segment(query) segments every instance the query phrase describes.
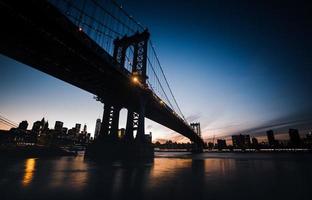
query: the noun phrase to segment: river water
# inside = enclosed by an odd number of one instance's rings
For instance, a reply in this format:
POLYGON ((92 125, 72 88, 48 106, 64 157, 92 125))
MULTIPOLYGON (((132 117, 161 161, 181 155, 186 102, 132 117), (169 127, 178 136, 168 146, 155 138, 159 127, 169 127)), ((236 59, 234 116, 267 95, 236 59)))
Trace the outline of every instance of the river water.
POLYGON ((208 153, 193 155, 186 153, 156 153, 156 157, 153 162, 111 162, 101 163, 85 160, 83 156, 71 157, 44 158, 14 159, 0 159, 0 200, 25 199, 64 199, 68 200, 75 199, 108 199, 156 199, 160 200, 173 199, 204 199, 211 200, 216 199, 220 200, 231 199, 307 199, 312 200, 312 154, 291 154, 283 153, 279 154, 259 153, 208 153))

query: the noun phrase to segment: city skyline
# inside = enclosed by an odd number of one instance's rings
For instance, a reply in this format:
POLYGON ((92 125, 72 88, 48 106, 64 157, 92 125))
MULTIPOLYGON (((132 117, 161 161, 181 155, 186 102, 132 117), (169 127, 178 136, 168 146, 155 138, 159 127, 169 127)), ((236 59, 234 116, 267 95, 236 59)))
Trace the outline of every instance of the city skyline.
MULTIPOLYGON (((227 149, 233 151, 234 149, 238 149, 250 151, 262 151, 275 149, 280 151, 299 150, 305 151, 311 148, 312 140, 312 131, 310 131, 306 134, 300 133, 298 129, 290 128, 289 127, 286 139, 285 134, 278 134, 273 130, 266 130, 266 136, 262 135, 259 137, 246 134, 235 134, 225 137, 215 137, 211 140, 205 140, 205 148, 210 150, 215 149, 222 151, 222 149, 227 149)), ((38 140, 43 141, 42 137, 52 137, 58 135, 60 144, 67 140, 79 142, 83 141, 76 137, 85 137, 85 144, 95 141, 100 137, 101 125, 101 119, 96 119, 96 128, 94 132, 94 136, 92 139, 90 131, 88 132, 86 123, 82 128, 81 124, 77 123, 72 128, 66 127, 62 121, 55 121, 54 128, 50 128, 48 120, 43 118, 34 122, 31 127, 27 120, 21 121, 20 123, 9 130, 0 130, 3 133, 10 139, 7 141, 18 141, 22 144, 23 142, 28 145, 28 140, 32 143, 38 140)), ((156 149, 157 147, 165 148, 169 144, 168 148, 187 149, 191 147, 192 143, 188 142, 180 142, 169 140, 160 140, 153 140, 156 149), (177 146, 171 146, 171 144, 177 146)), ((126 128, 118 128, 118 137, 120 141, 125 139, 126 128)), ((192 123, 191 125, 197 135, 201 136, 200 123, 192 123)), ((0 115, 2 121, 6 122, 8 124, 14 123, 0 115)), ((151 143, 152 141, 152 133, 146 134, 146 136, 151 143)), ((53 141, 56 145, 57 142, 53 141)))
MULTIPOLYGON (((291 9, 291 1, 283 1, 283 7, 278 10, 273 9, 277 3, 247 3, 242 0, 240 6, 229 3, 226 7, 219 7, 213 0, 208 3, 200 1, 196 7, 186 2, 169 2, 165 8, 161 6, 154 6, 153 13, 146 12, 149 3, 141 1, 123 2, 127 10, 149 27, 163 66, 179 103, 189 122, 201 122, 203 138, 238 133, 262 131, 263 127, 270 127, 274 128, 293 126, 308 130, 311 125, 311 66, 311 52, 309 51, 308 28, 309 23, 306 18, 307 9, 298 3, 296 9, 291 9), (179 34, 184 33, 185 27, 192 27, 187 34, 179 34), (170 13, 171 7, 175 7, 175 13, 170 13), (253 12, 255 17, 247 18, 253 12), (156 17, 158 13, 162 13, 162 17, 156 17), (188 8, 192 12, 185 12, 188 8), (204 14, 204 18, 197 13, 204 14)), ((77 122, 82 124, 86 123, 93 135, 96 119, 102 115, 102 105, 94 100, 92 95, 84 91, 1 55, 0 60, 0 74, 2 74, 0 90, 1 97, 0 106, 0 113, 9 119, 18 122, 28 118, 30 125, 35 120, 45 117, 53 123, 59 119, 63 119, 65 126, 70 127, 77 122)), ((153 132, 154 138, 182 138, 170 130, 154 123, 148 121, 146 125, 146 132, 153 132)), ((123 113, 120 123, 121 127, 125 127, 125 117, 123 113)))

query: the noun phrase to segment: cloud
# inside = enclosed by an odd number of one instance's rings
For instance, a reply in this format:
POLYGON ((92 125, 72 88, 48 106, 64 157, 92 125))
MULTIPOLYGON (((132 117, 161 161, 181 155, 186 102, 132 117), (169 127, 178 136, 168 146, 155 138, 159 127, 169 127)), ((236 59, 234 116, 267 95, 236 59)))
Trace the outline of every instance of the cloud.
POLYGON ((196 113, 191 115, 190 115, 186 117, 186 120, 189 122, 193 122, 197 121, 202 117, 201 113, 196 113))
POLYGON ((312 110, 307 109, 309 110, 300 111, 272 120, 264 123, 256 127, 255 127, 248 129, 243 130, 239 130, 233 133, 234 134, 244 133, 247 134, 260 135, 265 133, 266 131, 271 129, 276 131, 283 130, 290 128, 296 128, 300 130, 311 129, 312 127, 312 110))

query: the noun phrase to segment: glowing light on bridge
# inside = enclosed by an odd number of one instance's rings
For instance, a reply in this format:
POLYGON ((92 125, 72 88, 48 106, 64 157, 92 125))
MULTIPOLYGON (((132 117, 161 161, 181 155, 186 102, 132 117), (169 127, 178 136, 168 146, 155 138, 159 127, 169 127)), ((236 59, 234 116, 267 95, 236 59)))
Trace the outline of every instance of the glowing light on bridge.
POLYGON ((138 77, 134 76, 133 78, 132 76, 132 80, 134 83, 138 83, 139 81, 138 77))

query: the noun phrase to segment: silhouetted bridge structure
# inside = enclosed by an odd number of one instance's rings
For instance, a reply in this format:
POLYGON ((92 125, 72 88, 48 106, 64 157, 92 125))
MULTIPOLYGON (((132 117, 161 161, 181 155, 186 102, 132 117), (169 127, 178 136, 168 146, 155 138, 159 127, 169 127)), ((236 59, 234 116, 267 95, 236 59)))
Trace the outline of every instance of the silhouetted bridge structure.
POLYGON ((118 128, 119 112, 121 108, 127 108, 128 112, 125 139, 130 140, 144 141, 144 116, 177 132, 188 138, 196 144, 200 151, 203 146, 203 140, 194 131, 185 119, 173 95, 163 71, 154 48, 150 40, 150 34, 145 28, 113 1, 81 0, 74 1, 68 0, 55 0, 43 1, 29 0, 25 1, 9 0, 0 0, 0 18, 1 22, 0 49, 1 53, 89 92, 95 95, 97 99, 104 103, 104 111, 100 137, 110 136, 113 138, 118 137, 118 128), (133 137, 136 131, 136 138, 133 137))

